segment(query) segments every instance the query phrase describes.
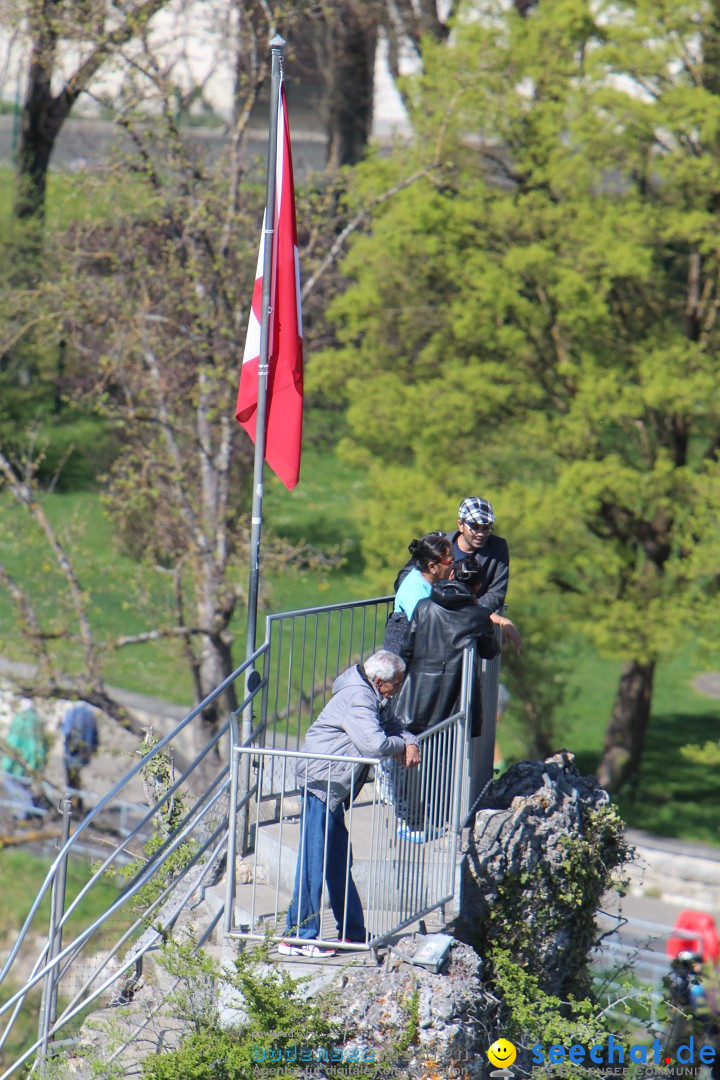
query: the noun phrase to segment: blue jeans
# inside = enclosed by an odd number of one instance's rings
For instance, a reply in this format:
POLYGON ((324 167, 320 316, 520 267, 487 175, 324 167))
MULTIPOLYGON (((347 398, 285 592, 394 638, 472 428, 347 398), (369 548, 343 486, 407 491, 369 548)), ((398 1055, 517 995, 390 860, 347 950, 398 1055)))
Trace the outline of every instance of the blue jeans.
MULTIPOLYGON (((348 872, 347 911, 344 927, 346 893, 345 878, 348 861, 349 838, 345 824, 342 804, 330 813, 323 801, 309 792, 303 802, 301 821, 301 837, 297 863, 293 898, 287 914, 287 934, 305 939, 314 939, 319 937, 323 882, 323 865, 325 861, 325 876, 331 908, 336 921, 338 936, 353 941, 365 941, 366 936, 362 906, 352 875, 348 872), (327 824, 327 858, 324 860, 326 820, 327 824)), ((352 853, 350 848, 349 867, 352 867, 352 853)))

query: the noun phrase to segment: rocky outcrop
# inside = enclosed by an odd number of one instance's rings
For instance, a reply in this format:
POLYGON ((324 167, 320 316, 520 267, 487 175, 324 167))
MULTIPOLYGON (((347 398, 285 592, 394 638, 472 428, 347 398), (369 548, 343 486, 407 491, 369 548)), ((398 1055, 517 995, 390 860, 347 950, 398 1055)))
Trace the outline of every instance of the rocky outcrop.
POLYGON ((370 1052, 376 1062, 383 1062, 397 1075, 421 1078, 430 1076, 476 1080, 487 1075, 487 1059, 483 1051, 497 1006, 495 999, 484 990, 482 980, 482 961, 470 946, 457 941, 452 947, 448 962, 438 974, 410 964, 409 959, 417 945, 411 936, 402 939, 389 954, 384 966, 371 973, 367 968, 349 968, 343 974, 337 989, 337 999, 346 1027, 353 1034, 346 1047, 357 1047, 366 1061, 370 1052))
POLYGON ((596 937, 594 918, 600 897, 608 887, 610 873, 628 858, 622 824, 595 777, 578 774, 573 754, 563 751, 543 761, 518 763, 490 786, 479 807, 465 856, 458 932, 485 954, 494 946, 506 949, 528 971, 537 976, 544 991, 562 996, 571 990, 581 989, 588 958, 596 937))

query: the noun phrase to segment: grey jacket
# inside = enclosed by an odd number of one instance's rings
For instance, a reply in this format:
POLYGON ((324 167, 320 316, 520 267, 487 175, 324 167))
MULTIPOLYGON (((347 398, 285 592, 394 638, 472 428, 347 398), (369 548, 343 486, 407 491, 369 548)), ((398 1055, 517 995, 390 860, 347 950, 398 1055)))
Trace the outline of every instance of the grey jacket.
MULTIPOLYGON (((383 700, 358 664, 340 674, 333 686, 333 696, 307 732, 301 752, 347 756, 381 758, 393 756, 403 751, 406 744, 414 744, 418 740, 394 718, 390 703, 383 700)), ((354 799, 367 776, 367 767, 356 763, 316 760, 303 761, 298 759, 296 777, 299 788, 307 786, 308 790, 328 804, 331 813, 352 794, 354 799)))

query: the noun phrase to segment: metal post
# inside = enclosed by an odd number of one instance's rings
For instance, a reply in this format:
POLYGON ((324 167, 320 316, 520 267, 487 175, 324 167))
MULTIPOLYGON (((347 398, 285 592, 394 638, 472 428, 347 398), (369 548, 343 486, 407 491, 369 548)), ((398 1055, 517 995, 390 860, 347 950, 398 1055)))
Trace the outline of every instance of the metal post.
POLYGON ((237 816, 236 812, 238 793, 238 755, 233 751, 238 742, 238 730, 237 715, 234 711, 230 716, 230 774, 231 784, 230 791, 227 860, 226 900, 224 918, 224 933, 228 933, 234 928, 234 916, 236 873, 236 848, 237 816))
MULTIPOLYGON (((270 116, 265 201, 261 325, 255 441, 252 513, 251 527, 246 660, 255 652, 259 587, 264 465, 266 434, 266 399, 267 395, 270 313, 275 220, 275 188, 278 130, 278 110, 282 72, 282 51, 286 41, 277 34, 270 42, 272 60, 270 116)), ((250 755, 243 755, 239 792, 241 796, 250 791, 250 755)), ((252 732, 253 706, 250 702, 243 713, 241 741, 248 742, 252 732)), ((240 831, 241 852, 246 852, 248 833, 248 813, 243 813, 240 831)))
POLYGON ((259 563, 262 520, 263 478, 266 436, 266 400, 267 394, 270 315, 275 222, 275 192, 278 128, 278 111, 282 73, 282 51, 286 41, 277 34, 270 43, 272 59, 270 116, 265 201, 263 270, 260 348, 258 378, 258 399, 256 417, 253 493, 250 552, 250 571, 248 597, 248 619, 246 659, 255 651, 259 584, 259 563))
MULTIPOLYGON (((62 928, 61 924, 65 908, 65 902, 68 852, 65 852, 58 866, 52 889, 48 937, 48 959, 49 969, 44 978, 38 1030, 38 1037, 42 1042, 37 1058, 44 1063, 47 1057, 50 1028, 57 1018, 58 978, 57 968, 52 966, 54 959, 62 951, 62 928)), ((59 809, 63 819, 60 843, 61 850, 65 849, 69 840, 72 809, 72 800, 67 796, 60 805, 59 809)))

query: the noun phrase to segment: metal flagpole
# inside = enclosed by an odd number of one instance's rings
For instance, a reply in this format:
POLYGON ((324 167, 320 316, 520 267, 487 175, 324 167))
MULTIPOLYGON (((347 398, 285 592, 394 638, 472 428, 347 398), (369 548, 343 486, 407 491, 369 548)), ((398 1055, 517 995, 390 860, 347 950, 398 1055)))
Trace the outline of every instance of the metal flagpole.
MULTIPOLYGON (((266 410, 272 275, 275 235, 276 171, 278 128, 278 111, 282 73, 282 53, 286 40, 276 34, 270 42, 272 62, 271 71, 271 91, 264 227, 263 269, 258 380, 250 550, 246 660, 254 653, 256 645, 258 596, 259 591, 264 462, 266 441, 266 410)), ((242 775, 239 779, 238 794, 241 798, 250 791, 250 756, 243 754, 242 775)), ((241 744, 246 744, 251 736, 253 724, 253 707, 251 702, 244 710, 241 731, 241 744)), ((246 851, 248 834, 248 810, 246 805, 241 811, 238 832, 242 852, 246 851)), ((252 689, 258 676, 253 670, 247 676, 247 689, 252 689)))
POLYGON ((266 187, 260 346, 258 376, 258 397, 256 415, 256 427, 250 553, 250 563, 246 660, 255 652, 260 568, 259 563, 262 517, 263 477, 266 437, 266 397, 267 393, 270 309, 275 222, 275 187, 278 129, 278 109, 282 71, 282 50, 287 41, 277 34, 270 42, 272 57, 270 119, 266 187))

